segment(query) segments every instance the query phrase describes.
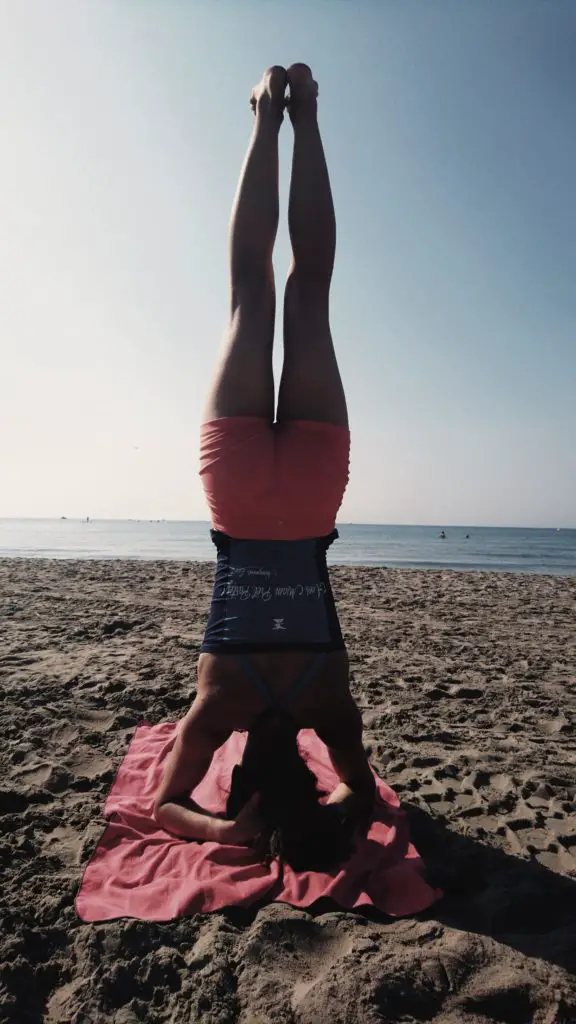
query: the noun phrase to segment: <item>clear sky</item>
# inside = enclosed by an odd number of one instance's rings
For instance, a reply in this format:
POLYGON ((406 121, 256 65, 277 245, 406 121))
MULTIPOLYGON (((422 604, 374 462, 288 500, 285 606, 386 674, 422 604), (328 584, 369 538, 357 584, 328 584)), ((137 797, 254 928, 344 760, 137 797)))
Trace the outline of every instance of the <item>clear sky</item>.
MULTIPOLYGON (((233 191, 251 128, 248 92, 268 64, 307 61, 319 79, 321 120, 337 209, 339 237, 332 307, 333 332, 348 395, 353 433, 351 480, 340 519, 358 522, 576 526, 576 5, 570 0, 113 0, 0 0, 0 516, 208 518, 197 474, 197 436, 202 405, 225 324, 227 309, 227 227, 233 191)), ((282 213, 285 222, 291 130, 288 120, 282 130, 282 213)), ((287 231, 282 223, 275 260, 279 279, 288 266, 287 231)))

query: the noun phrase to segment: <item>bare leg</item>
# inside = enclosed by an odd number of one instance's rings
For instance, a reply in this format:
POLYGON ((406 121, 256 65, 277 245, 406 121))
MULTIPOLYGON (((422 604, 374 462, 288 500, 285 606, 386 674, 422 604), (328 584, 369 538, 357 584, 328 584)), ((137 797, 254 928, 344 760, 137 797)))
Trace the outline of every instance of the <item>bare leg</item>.
POLYGON ((346 402, 329 325, 329 292, 335 256, 336 232, 335 216, 327 167, 317 120, 317 86, 308 67, 298 63, 287 70, 290 89, 289 112, 294 128, 294 145, 288 216, 293 258, 286 287, 284 305, 284 362, 280 385, 277 416, 278 420, 306 419, 348 426, 346 402))
POLYGON ((242 170, 232 214, 230 239, 231 301, 230 320, 224 353, 218 366, 204 416, 204 421, 231 416, 258 416, 272 421, 274 416, 274 386, 272 358, 275 306, 275 295, 272 254, 278 226, 279 209, 278 186, 278 134, 283 118, 286 72, 284 68, 274 67, 268 70, 252 94, 251 104, 256 116, 255 127, 242 170))

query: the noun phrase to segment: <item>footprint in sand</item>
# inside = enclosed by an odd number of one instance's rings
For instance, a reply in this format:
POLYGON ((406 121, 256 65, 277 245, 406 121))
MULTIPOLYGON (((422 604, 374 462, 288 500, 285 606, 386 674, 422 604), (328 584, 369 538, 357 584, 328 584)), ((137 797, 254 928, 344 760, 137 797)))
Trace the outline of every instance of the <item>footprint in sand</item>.
POLYGON ((80 752, 68 762, 67 766, 76 775, 91 779, 98 777, 110 770, 111 765, 108 759, 104 757, 91 754, 87 752, 80 752))
POLYGON ((456 684, 450 686, 448 689, 448 693, 452 698, 461 699, 474 699, 482 697, 484 694, 484 690, 466 685, 456 684))
POLYGON ((18 782, 28 786, 43 786, 49 779, 53 770, 53 766, 47 763, 41 763, 25 768, 14 775, 18 782))
POLYGON ((305 953, 305 962, 301 962, 300 968, 304 976, 294 981, 293 985, 291 1002, 293 1011, 297 1012, 313 991, 324 982, 332 972, 337 961, 351 953, 355 945, 351 938, 345 937, 330 936, 316 942, 313 947, 301 951, 305 953))
POLYGON ((48 855, 57 857, 64 866, 74 866, 80 863, 82 847, 82 840, 80 835, 72 827, 57 827, 50 833, 45 836, 44 843, 45 848, 44 852, 48 855))
POLYGON ((475 769, 470 773, 462 778, 463 783, 468 789, 472 789, 477 791, 485 789, 491 785, 491 773, 480 769, 475 769))
POLYGON ((332 927, 323 927, 314 921, 297 916, 282 919, 280 913, 267 911, 257 918, 246 937, 243 952, 243 961, 246 966, 240 985, 241 989, 248 988, 252 991, 272 983, 276 990, 283 989, 283 999, 291 1002, 293 1012, 302 1013, 302 1005, 333 970, 337 962, 353 950, 354 944, 352 937, 340 934, 332 927))
POLYGON ((85 727, 92 732, 104 732, 108 730, 112 723, 114 718, 114 712, 95 710, 87 710, 78 716, 77 720, 80 725, 85 727))
MULTIPOLYGON (((46 1004, 46 1015, 44 1019, 47 1024, 54 1024, 61 1021, 72 1019, 76 1003, 84 988, 90 983, 84 978, 77 978, 60 986, 53 991, 46 1004)), ((80 1015, 77 1019, 89 1021, 90 1017, 80 1015)))
POLYGON ((536 722, 537 727, 546 734, 551 736, 571 731, 571 726, 567 719, 563 717, 559 717, 557 718, 536 722))
POLYGON ((60 744, 68 745, 74 742, 78 739, 79 734, 79 730, 70 725, 67 725, 58 732, 57 737, 60 744))
POLYGON ((441 759, 435 756, 415 755, 411 760, 412 767, 417 768, 424 768, 435 767, 441 765, 441 759))
POLYGON ((490 784, 498 793, 506 793, 511 791, 515 787, 515 783, 509 775, 502 773, 497 773, 491 777, 490 784))

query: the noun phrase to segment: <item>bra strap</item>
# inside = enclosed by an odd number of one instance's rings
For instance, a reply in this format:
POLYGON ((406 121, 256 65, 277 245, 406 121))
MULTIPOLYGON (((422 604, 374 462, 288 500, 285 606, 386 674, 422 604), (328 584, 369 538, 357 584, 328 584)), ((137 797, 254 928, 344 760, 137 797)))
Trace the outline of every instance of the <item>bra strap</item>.
POLYGON ((245 655, 237 655, 236 660, 246 676, 252 683, 262 698, 266 706, 271 706, 273 702, 267 687, 264 681, 252 663, 249 657, 245 655))
MULTIPOLYGON (((312 682, 326 661, 327 653, 319 653, 304 670, 282 703, 287 704, 293 703, 305 690, 312 682)), ((274 702, 264 681, 247 655, 237 655, 236 660, 242 669, 245 675, 252 683, 262 698, 266 707, 274 705, 274 702)))
POLYGON ((290 691, 285 702, 290 703, 294 702, 305 690, 312 682, 326 661, 327 656, 325 652, 316 655, 312 662, 307 666, 290 691))

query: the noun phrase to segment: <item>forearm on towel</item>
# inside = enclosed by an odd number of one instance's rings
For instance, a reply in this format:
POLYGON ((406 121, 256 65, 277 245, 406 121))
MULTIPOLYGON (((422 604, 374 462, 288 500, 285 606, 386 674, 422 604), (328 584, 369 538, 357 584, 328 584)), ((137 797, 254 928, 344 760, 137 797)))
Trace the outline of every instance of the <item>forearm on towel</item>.
POLYGON ((168 832, 178 836, 191 839, 212 841, 219 843, 225 843, 230 841, 230 836, 234 822, 210 814, 189 800, 180 802, 172 801, 164 803, 155 809, 154 818, 157 824, 168 832))

